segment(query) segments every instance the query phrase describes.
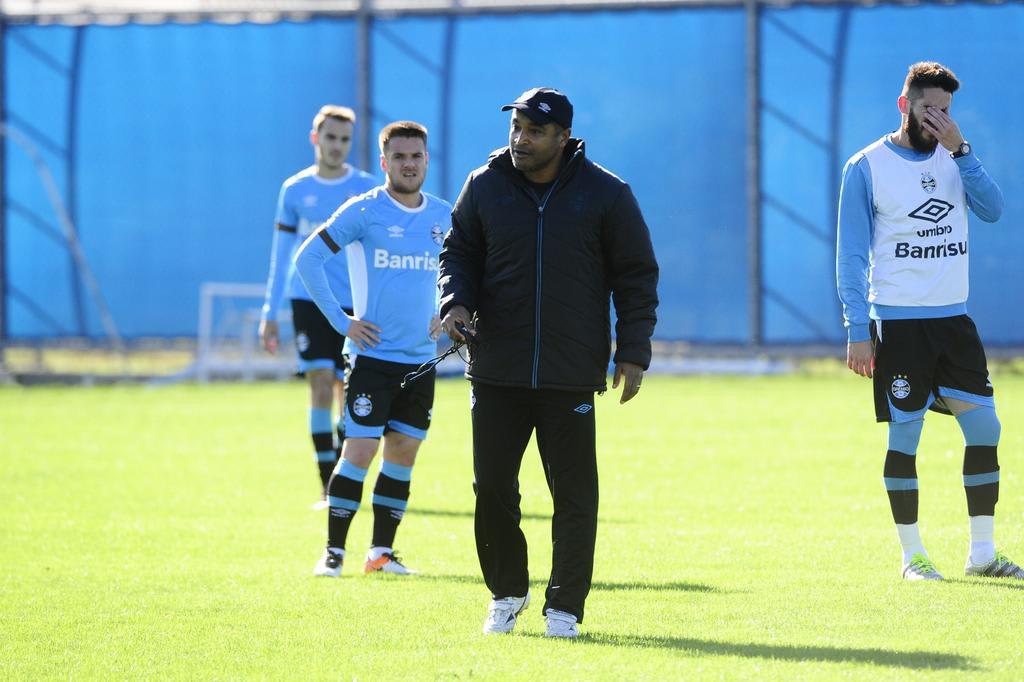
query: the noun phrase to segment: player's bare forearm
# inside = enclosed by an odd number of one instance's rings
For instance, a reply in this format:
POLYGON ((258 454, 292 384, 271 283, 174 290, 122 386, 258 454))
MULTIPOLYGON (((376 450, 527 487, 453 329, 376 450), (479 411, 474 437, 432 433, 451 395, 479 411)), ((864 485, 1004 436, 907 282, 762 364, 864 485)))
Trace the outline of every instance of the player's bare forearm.
POLYGON ((847 364, 849 369, 860 376, 871 378, 873 374, 874 364, 874 354, 871 341, 863 341, 861 342, 852 342, 848 344, 847 364))
POLYGON ((277 322, 273 320, 264 320, 260 322, 259 331, 259 336, 264 349, 270 353, 275 354, 279 345, 279 327, 277 322))

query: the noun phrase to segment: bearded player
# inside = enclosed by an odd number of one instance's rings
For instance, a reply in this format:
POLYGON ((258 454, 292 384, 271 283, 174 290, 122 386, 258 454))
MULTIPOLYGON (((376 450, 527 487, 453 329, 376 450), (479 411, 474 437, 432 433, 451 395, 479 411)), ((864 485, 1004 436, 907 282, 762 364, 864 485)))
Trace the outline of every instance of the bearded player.
POLYGON ((911 65, 897 103, 902 119, 901 126, 852 156, 844 170, 839 202, 837 276, 848 336, 848 367, 857 374, 873 378, 876 419, 888 423, 888 443, 883 477, 902 550, 902 576, 909 580, 942 580, 942 576, 923 545, 918 527, 918 484, 916 454, 927 410, 955 416, 964 436, 963 480, 969 517, 970 541, 965 575, 1024 579, 1024 571, 994 546, 994 517, 1000 479, 997 451, 1001 431, 982 343, 965 305, 968 297, 968 210, 987 223, 1000 219, 1004 199, 949 112, 960 82, 949 68, 935 62, 921 62, 911 65))

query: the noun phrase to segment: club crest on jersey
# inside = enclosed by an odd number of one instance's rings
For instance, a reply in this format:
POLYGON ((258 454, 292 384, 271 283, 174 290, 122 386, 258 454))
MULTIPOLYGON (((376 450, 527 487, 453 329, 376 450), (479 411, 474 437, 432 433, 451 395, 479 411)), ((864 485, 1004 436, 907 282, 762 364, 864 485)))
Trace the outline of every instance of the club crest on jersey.
POLYGON ((404 238, 404 228, 398 225, 394 225, 387 228, 388 233, 390 238, 404 238))
POLYGON ((305 352, 309 349, 310 345, 310 340, 307 334, 300 332, 295 338, 296 346, 300 352, 305 352))
POLYGON ((892 395, 897 399, 901 400, 907 398, 911 392, 911 386, 905 375, 897 375, 892 382, 891 389, 892 395))
POLYGON ((367 394, 359 394, 353 401, 352 411, 356 416, 365 418, 370 415, 373 409, 373 403, 367 394))
POLYGON ((930 172, 925 172, 921 174, 921 186, 924 191, 929 194, 934 193, 936 188, 936 180, 930 172))
POLYGON ((434 242, 438 245, 442 245, 445 235, 442 227, 439 223, 435 223, 431 229, 431 237, 434 242))

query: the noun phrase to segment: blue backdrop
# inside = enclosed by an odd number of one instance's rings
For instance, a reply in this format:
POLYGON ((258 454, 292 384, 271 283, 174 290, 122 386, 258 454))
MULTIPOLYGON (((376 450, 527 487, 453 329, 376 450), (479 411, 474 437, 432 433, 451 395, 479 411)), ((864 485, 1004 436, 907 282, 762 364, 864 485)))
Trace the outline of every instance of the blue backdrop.
MULTIPOLYGON (((307 137, 311 118, 322 102, 355 103, 355 23, 348 19, 265 25, 8 26, 4 37, 7 121, 32 137, 72 212, 87 256, 123 335, 194 335, 199 284, 205 280, 259 282, 265 279, 276 195, 282 179, 313 161, 307 137)), ((566 90, 576 106, 575 134, 586 139, 590 156, 631 183, 646 214, 662 268, 658 337, 706 343, 748 343, 753 337, 747 245, 745 15, 741 9, 704 9, 380 19, 373 24, 372 121, 372 130, 397 117, 420 120, 431 129, 432 166, 426 189, 454 200, 466 175, 506 140, 507 115, 497 109, 534 84, 566 90)), ((1024 331, 1009 311, 1024 303, 1024 279, 1013 276, 1014 254, 1024 248, 1022 171, 1015 162, 1024 145, 1017 109, 1024 101, 1024 86, 998 66, 1016 63, 1024 28, 1024 6, 768 9, 762 14, 762 104, 763 338, 774 343, 840 342, 844 337, 834 285, 834 202, 839 170, 848 156, 899 124, 895 103, 908 63, 933 58, 952 66, 964 82, 952 111, 1008 198, 1000 224, 972 223, 972 313, 990 343, 1024 344, 1024 331)), ((14 338, 102 333, 94 307, 82 290, 38 173, 22 149, 8 141, 5 159, 8 334, 14 338)))

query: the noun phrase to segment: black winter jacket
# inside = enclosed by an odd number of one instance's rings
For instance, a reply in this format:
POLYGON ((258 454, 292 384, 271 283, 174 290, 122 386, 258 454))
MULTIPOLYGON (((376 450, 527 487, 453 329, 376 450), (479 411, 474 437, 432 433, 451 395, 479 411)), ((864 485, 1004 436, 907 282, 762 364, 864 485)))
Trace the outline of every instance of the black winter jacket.
POLYGON ((477 316, 478 343, 471 355, 466 377, 485 384, 568 390, 605 390, 611 348, 609 298, 613 299, 617 317, 615 362, 630 362, 647 369, 651 358, 650 340, 656 321, 658 267, 647 227, 628 184, 585 157, 583 141, 571 138, 565 148, 560 174, 545 196, 539 196, 513 165, 508 147, 494 152, 486 165, 471 172, 452 212, 452 226, 440 255, 439 274, 442 318, 454 305, 462 305, 477 316))

